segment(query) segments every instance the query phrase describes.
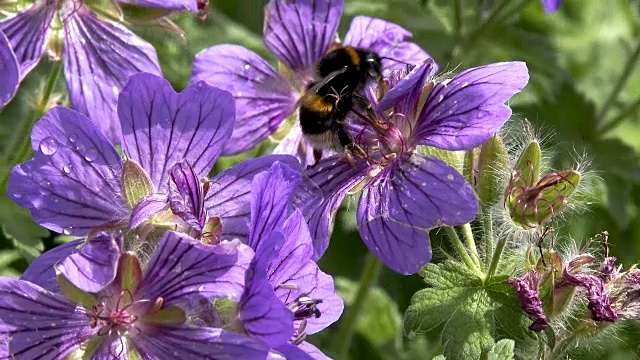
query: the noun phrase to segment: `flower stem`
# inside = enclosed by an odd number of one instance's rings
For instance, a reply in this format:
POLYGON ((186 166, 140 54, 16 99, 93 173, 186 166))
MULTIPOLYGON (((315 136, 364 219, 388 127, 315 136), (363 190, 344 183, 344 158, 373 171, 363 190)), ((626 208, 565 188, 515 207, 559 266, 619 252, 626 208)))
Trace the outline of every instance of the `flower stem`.
POLYGON ((619 112, 619 114, 610 121, 603 126, 600 132, 602 134, 606 133, 610 131, 616 127, 624 120, 630 115, 632 114, 640 108, 640 96, 639 98, 619 112))
POLYGON ((477 269, 475 264, 469 255, 458 235, 453 227, 444 227, 445 230, 448 236, 451 240, 454 247, 460 256, 462 260, 469 269, 477 269))
POLYGON ((466 245, 470 251, 472 259, 479 269, 483 266, 479 256, 471 227, 469 223, 466 224, 462 225, 462 234, 465 241, 466 245))
MULTIPOLYGON (((600 119, 604 119, 604 118, 611 107, 613 105, 619 94, 624 87, 629 78, 630 78, 636 64, 636 63, 640 57, 640 40, 636 45, 634 50, 627 60, 622 73, 620 75, 610 94, 606 100, 602 108, 595 118, 600 119)), ((605 125, 604 128, 610 127, 610 125, 605 125)))
POLYGON ((495 249, 493 253, 488 272, 486 278, 489 278, 494 275, 505 247, 506 243, 506 238, 507 237, 503 236, 499 238, 499 239, 495 249))
POLYGON ((376 281, 381 269, 381 262, 373 253, 369 252, 366 257, 364 266, 359 283, 359 287, 355 297, 351 305, 347 311, 336 334, 335 348, 336 358, 340 359, 344 359, 348 358, 348 353, 357 324, 359 315, 361 311, 372 286, 376 281))
POLYGON ((485 249, 485 265, 489 267, 492 260, 494 248, 493 222, 492 215, 488 209, 481 209, 480 216, 482 220, 484 241, 485 249))
MULTIPOLYGON (((62 67, 62 62, 58 61, 53 63, 53 67, 43 92, 32 115, 28 120, 24 122, 17 135, 5 149, 17 149, 5 155, 5 163, 11 166, 25 161, 29 153, 31 143, 29 134, 35 124, 45 113, 48 109, 48 103, 62 67)), ((3 174, 0 189, 6 189, 9 173, 3 174)))

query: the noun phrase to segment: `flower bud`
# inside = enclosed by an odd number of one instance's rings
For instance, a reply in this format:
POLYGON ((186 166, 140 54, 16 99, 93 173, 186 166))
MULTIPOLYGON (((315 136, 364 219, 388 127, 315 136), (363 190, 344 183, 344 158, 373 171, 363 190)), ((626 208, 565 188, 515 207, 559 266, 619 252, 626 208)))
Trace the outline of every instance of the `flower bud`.
POLYGON ((518 170, 513 176, 507 189, 505 204, 510 213, 511 218, 515 224, 525 229, 532 229, 551 219, 566 207, 568 197, 573 194, 581 178, 581 174, 574 170, 568 170, 547 174, 533 184, 529 184, 532 180, 537 178, 537 169, 533 162, 528 162, 528 170, 525 169, 526 177, 521 175, 518 170))
POLYGON ((481 146, 478 161, 478 170, 476 190, 481 205, 485 207, 489 207, 498 203, 500 199, 503 187, 501 174, 505 172, 508 168, 508 157, 506 149, 500 138, 495 134, 491 139, 481 146))

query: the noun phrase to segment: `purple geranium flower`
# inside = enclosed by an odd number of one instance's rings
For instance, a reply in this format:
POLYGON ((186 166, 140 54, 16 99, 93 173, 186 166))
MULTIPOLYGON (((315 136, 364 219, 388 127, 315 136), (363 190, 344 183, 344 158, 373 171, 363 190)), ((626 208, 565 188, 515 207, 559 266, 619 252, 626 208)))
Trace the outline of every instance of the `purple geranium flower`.
MULTIPOLYGON (((217 218, 222 226, 221 237, 247 239, 249 216, 249 185, 253 175, 269 167, 276 159, 295 166, 297 162, 294 157, 274 155, 246 161, 215 176, 211 181, 200 182, 210 171, 231 134, 234 120, 233 100, 229 93, 202 83, 193 84, 177 95, 166 80, 150 74, 133 75, 120 95, 118 109, 123 135, 122 149, 125 156, 124 161, 111 143, 84 115, 63 107, 54 107, 33 128, 32 137, 33 159, 18 165, 10 173, 8 195, 20 205, 29 209, 35 221, 46 228, 71 235, 85 236, 110 227, 127 228, 130 217, 134 227, 149 219, 156 225, 193 229, 202 236, 203 230, 190 221, 188 211, 192 211, 201 219, 203 208, 210 218, 217 218), (181 207, 176 197, 181 190, 187 197, 181 207), (184 185, 185 177, 178 172, 191 173, 190 183, 184 185), (169 205, 176 212, 175 216, 170 212, 158 213, 169 205), (194 206, 193 211, 184 207, 194 206)), ((139 230, 138 236, 153 235, 147 227, 139 230)))
POLYGON ((55 278, 45 277, 36 278, 32 282, 0 276, 0 337, 7 342, 0 349, 3 358, 29 359, 59 359, 72 354, 91 359, 127 359, 134 355, 147 359, 217 359, 221 358, 246 359, 266 358, 268 350, 262 344, 248 337, 223 331, 219 328, 200 327, 189 324, 185 306, 194 295, 215 298, 237 299, 242 289, 243 277, 252 256, 252 250, 237 241, 205 246, 184 235, 172 232, 167 232, 145 267, 135 255, 121 251, 121 238, 103 233, 60 262, 57 267, 60 291, 54 293, 39 286, 44 282, 56 282, 55 278))
MULTIPOLYGON (((155 49, 148 43, 118 23, 101 19, 80 0, 36 0, 32 6, 10 18, 0 21, 0 27, 11 43, 19 64, 21 81, 36 66, 46 49, 51 37, 64 36, 64 47, 63 56, 66 80, 71 103, 75 109, 90 117, 94 123, 108 139, 115 143, 120 143, 120 125, 115 114, 118 95, 130 76, 139 72, 145 72, 161 75, 160 69, 155 49), (52 34, 52 25, 57 12, 64 27, 63 34, 52 34)), ((121 0, 116 2, 134 4, 140 6, 173 10, 189 10, 197 13, 197 0, 171 0, 167 1, 147 0, 121 0)))
POLYGON ((337 320, 343 311, 343 301, 335 293, 332 277, 322 272, 313 260, 313 245, 305 219, 300 210, 291 205, 302 180, 302 174, 277 161, 269 170, 255 176, 251 185, 251 220, 249 242, 256 254, 246 275, 246 289, 239 302, 236 326, 242 332, 261 340, 275 352, 283 354, 287 359, 326 359, 325 355, 309 343, 303 342, 306 336, 322 330, 337 320))
POLYGON ((18 63, 15 55, 8 40, 1 30, 0 33, 0 110, 14 97, 19 81, 19 72, 18 63))
POLYGON ((554 12, 562 5, 563 1, 564 0, 542 0, 542 2, 543 8, 546 13, 550 13, 554 12))
MULTIPOLYGON (((488 140, 510 117, 511 109, 503 103, 525 87, 528 80, 528 70, 523 62, 498 63, 466 70, 451 79, 435 83, 433 79, 435 64, 429 58, 405 76, 406 71, 396 71, 388 78, 390 90, 375 106, 381 119, 369 119, 360 126, 352 126, 353 141, 367 153, 366 159, 357 159, 354 165, 335 156, 321 161, 314 167, 307 170, 309 175, 325 192, 325 199, 309 220, 315 247, 315 258, 319 258, 327 247, 334 212, 348 191, 359 184, 364 186, 356 216, 361 236, 371 251, 393 270, 406 274, 416 273, 431 257, 428 230, 440 226, 464 224, 474 219, 477 211, 477 199, 472 189, 457 170, 436 157, 426 155, 418 148, 423 145, 450 151, 471 150, 488 140)), ((353 116, 351 122, 355 124, 361 118, 353 116)))
MULTIPOLYGON (((224 44, 205 49, 196 56, 193 66, 192 82, 203 80, 210 84, 229 91, 235 97, 237 109, 237 121, 230 141, 225 148, 223 154, 236 154, 249 149, 272 134, 293 112, 297 99, 313 77, 314 65, 335 45, 337 29, 344 5, 343 0, 329 0, 325 1, 305 0, 292 1, 272 0, 265 8, 264 43, 289 70, 286 77, 280 74, 268 63, 257 54, 241 46, 224 44)), ((343 44, 372 50, 383 56, 410 63, 417 63, 430 56, 415 44, 403 40, 412 34, 398 25, 381 20, 363 16, 354 17, 343 44)), ((302 138, 301 130, 296 120, 293 128, 278 147, 276 153, 299 155, 303 162, 313 163, 309 143, 301 144, 302 138)), ((396 69, 402 64, 385 59, 383 63, 387 72, 396 69)))
POLYGON ((506 281, 515 287, 519 299, 520 305, 523 310, 533 322, 529 327, 530 330, 538 332, 543 330, 549 326, 546 316, 542 307, 542 303, 539 296, 539 284, 541 276, 540 274, 534 271, 530 271, 519 278, 511 278, 506 281))

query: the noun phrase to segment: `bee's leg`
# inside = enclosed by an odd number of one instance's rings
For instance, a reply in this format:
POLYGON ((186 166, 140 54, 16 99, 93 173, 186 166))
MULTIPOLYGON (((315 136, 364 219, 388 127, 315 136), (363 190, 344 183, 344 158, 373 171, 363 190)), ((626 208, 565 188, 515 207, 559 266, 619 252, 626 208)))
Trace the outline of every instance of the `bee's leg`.
POLYGON ((354 105, 358 108, 365 110, 368 118, 375 121, 378 117, 373 108, 371 103, 368 99, 361 95, 356 93, 354 93, 352 97, 353 99, 354 105))
POLYGON ((353 165, 355 165, 355 163, 351 156, 353 154, 359 157, 364 158, 368 157, 366 153, 361 147, 354 143, 348 134, 340 124, 336 129, 337 135, 338 135, 338 139, 341 145, 345 150, 345 155, 347 156, 347 160, 353 165))
POLYGON ((322 156, 322 149, 320 149, 314 148, 313 150, 314 162, 313 166, 317 165, 320 160, 321 160, 322 156))

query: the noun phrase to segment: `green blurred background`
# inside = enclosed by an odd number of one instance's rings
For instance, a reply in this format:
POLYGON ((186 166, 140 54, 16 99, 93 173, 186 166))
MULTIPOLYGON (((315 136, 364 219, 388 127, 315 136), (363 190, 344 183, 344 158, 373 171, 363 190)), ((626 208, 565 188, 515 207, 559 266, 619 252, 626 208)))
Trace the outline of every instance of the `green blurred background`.
MULTIPOLYGON (((400 24, 414 34, 414 40, 435 58, 442 71, 454 71, 498 61, 523 60, 528 64, 531 78, 528 87, 511 102, 516 118, 529 120, 542 138, 544 148, 551 156, 551 165, 558 169, 589 163, 588 169, 593 175, 589 184, 591 198, 581 211, 570 213, 568 225, 560 225, 556 233, 579 240, 589 238, 605 230, 609 231, 611 251, 627 269, 640 258, 640 234, 638 205, 640 201, 640 67, 640 1, 622 0, 567 0, 557 13, 545 14, 538 0, 483 1, 479 0, 427 1, 422 0, 347 0, 339 34, 344 36, 353 16, 362 14, 381 18, 400 24)), ((424 285, 418 276, 404 277, 385 270, 365 303, 352 304, 367 251, 355 228, 355 198, 348 198, 338 215, 330 248, 320 262, 322 269, 335 276, 338 288, 348 305, 363 307, 349 356, 353 359, 429 359, 440 353, 437 334, 407 337, 402 334, 401 315, 409 304, 411 296, 424 285)), ((200 50, 219 43, 242 44, 276 63, 261 42, 264 0, 238 0, 234 1, 212 1, 208 21, 200 21, 192 14, 177 14, 172 18, 183 33, 144 19, 144 12, 133 10, 125 15, 132 29, 156 46, 165 76, 179 90, 188 84, 193 57, 200 50)), ((0 200, 0 220, 3 232, 0 243, 0 274, 18 277, 30 260, 40 252, 66 240, 33 224, 28 214, 3 196, 0 200)), ((47 79, 52 64, 45 59, 23 84, 16 99, 0 114, 0 143, 5 146, 0 171, 5 175, 16 162, 15 148, 25 142, 24 138, 16 140, 16 123, 36 116, 32 105, 47 79)), ((574 359, 617 359, 640 358, 640 324, 630 323, 618 328, 609 341, 586 345, 571 354, 574 359)), ((330 355, 339 323, 310 339, 330 355)), ((273 144, 268 143, 242 156, 225 159, 215 166, 217 171, 245 158, 269 151, 273 144)), ((63 104, 66 100, 63 81, 57 81, 56 88, 63 104)), ((440 235, 433 231, 434 250, 441 246, 440 235)))

